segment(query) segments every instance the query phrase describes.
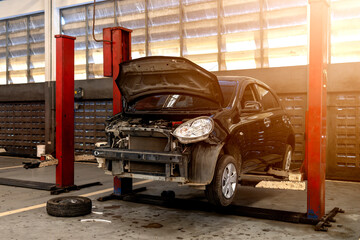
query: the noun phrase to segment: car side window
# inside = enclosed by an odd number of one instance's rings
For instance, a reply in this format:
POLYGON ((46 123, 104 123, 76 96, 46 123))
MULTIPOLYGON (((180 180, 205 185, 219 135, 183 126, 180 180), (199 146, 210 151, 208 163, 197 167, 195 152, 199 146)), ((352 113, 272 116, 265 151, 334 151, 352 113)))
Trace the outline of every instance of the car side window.
POLYGON ((262 104, 264 110, 275 108, 278 108, 279 106, 279 104, 275 97, 270 91, 269 89, 263 87, 256 84, 257 89, 259 94, 261 104, 262 104))
POLYGON ((244 108, 245 106, 245 102, 250 101, 256 101, 255 93, 254 92, 252 86, 251 88, 252 84, 248 84, 250 85, 247 85, 244 91, 241 101, 241 108, 244 108))

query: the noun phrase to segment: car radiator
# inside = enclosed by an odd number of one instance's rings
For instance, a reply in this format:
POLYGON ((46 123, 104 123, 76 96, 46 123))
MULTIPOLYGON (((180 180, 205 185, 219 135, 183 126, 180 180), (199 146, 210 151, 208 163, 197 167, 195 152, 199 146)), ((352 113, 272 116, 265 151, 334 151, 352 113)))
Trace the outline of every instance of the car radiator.
MULTIPOLYGON (((129 139, 129 146, 128 146, 130 150, 149 151, 160 152, 164 152, 166 147, 168 143, 168 138, 162 137, 146 137, 134 136, 130 136, 129 139)), ((164 175, 166 167, 164 163, 151 163, 131 161, 129 164, 129 168, 130 172, 135 173, 150 173, 155 174, 164 175)))

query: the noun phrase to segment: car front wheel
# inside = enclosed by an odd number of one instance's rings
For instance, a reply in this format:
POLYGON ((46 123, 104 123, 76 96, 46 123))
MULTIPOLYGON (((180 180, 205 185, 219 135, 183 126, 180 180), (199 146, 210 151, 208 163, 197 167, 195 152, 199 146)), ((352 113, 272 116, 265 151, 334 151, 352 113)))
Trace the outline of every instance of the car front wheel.
POLYGON ((230 205, 234 198, 236 193, 238 182, 238 171, 237 164, 235 160, 232 156, 228 155, 224 155, 218 160, 214 175, 212 182, 208 186, 207 184, 205 192, 209 202, 217 206, 226 206, 230 205))

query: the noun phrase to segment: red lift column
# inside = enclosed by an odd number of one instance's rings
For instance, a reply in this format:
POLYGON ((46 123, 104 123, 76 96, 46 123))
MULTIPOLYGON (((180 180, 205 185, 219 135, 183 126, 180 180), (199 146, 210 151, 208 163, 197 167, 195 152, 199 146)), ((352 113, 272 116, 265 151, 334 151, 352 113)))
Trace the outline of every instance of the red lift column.
MULTIPOLYGON (((122 62, 127 61, 131 59, 131 34, 132 30, 120 27, 115 27, 111 28, 103 28, 103 36, 104 42, 103 41, 104 60, 104 76, 113 77, 113 115, 121 112, 122 108, 121 93, 117 86, 115 81, 118 76, 119 72, 119 64, 122 62)), ((128 193, 132 191, 132 178, 120 178, 114 177, 114 195, 120 195, 128 193)))
POLYGON ((319 219, 325 215, 325 184, 326 162, 326 97, 328 46, 328 32, 329 2, 326 0, 309 0, 310 14, 310 24, 309 61, 308 106, 306 130, 306 142, 307 174, 308 183, 307 198, 307 217, 311 219, 319 219))
POLYGON ((59 188, 64 188, 74 186, 74 40, 77 38, 64 35, 56 35, 56 93, 56 157, 58 160, 58 164, 56 168, 56 186, 59 188))

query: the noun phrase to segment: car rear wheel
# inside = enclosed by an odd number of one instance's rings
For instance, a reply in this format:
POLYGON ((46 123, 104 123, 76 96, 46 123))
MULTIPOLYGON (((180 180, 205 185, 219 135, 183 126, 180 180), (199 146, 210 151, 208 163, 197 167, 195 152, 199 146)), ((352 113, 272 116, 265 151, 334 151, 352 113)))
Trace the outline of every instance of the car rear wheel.
POLYGON ((206 187, 205 193, 207 198, 209 202, 217 206, 227 206, 231 204, 235 196, 237 188, 238 182, 238 169, 237 164, 235 160, 232 156, 228 155, 224 155, 218 160, 214 175, 212 182, 208 185, 206 187))
POLYGON ((290 169, 291 162, 292 160, 293 150, 291 146, 287 144, 286 146, 285 153, 284 153, 282 161, 275 164, 275 168, 277 168, 287 171, 291 170, 290 169))
POLYGON ((283 163, 283 168, 285 171, 289 171, 290 169, 290 167, 292 159, 293 151, 291 146, 287 144, 286 149, 284 156, 283 163))
POLYGON ((282 170, 289 171, 292 159, 293 154, 293 150, 291 146, 292 145, 287 144, 286 146, 285 153, 284 153, 282 161, 279 162, 274 165, 274 167, 282 170))

